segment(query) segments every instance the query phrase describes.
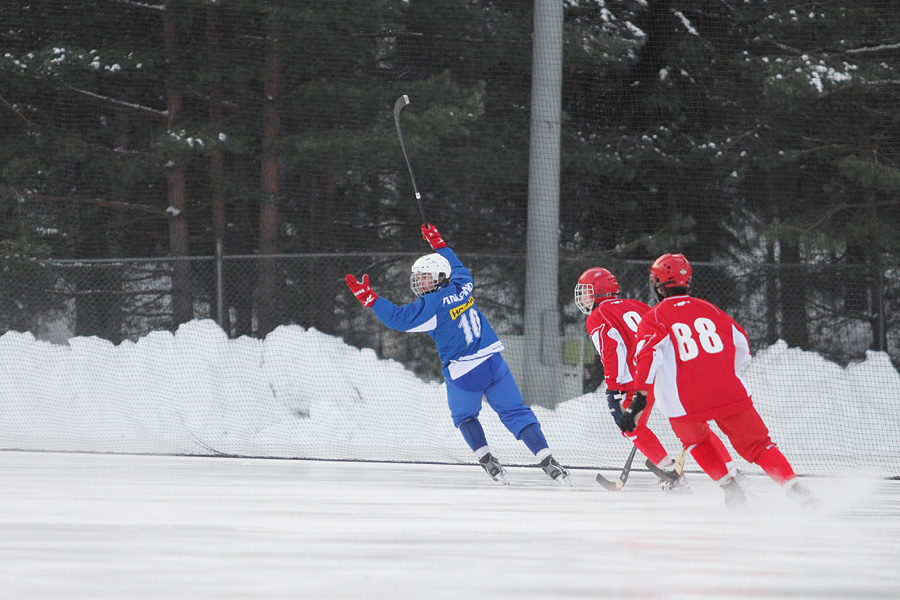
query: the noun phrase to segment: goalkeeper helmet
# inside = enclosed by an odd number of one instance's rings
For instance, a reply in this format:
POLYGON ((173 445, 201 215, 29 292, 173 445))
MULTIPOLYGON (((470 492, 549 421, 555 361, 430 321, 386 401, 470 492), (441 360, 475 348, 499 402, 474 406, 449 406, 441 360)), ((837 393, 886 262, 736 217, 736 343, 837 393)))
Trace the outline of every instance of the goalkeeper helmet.
POLYGON ((655 260, 650 269, 650 285, 660 299, 672 295, 680 293, 688 293, 691 288, 692 268, 687 259, 681 254, 666 253, 655 260))
POLYGON ((439 254, 433 253, 418 258, 411 267, 410 286, 417 297, 430 293, 445 285, 450 280, 451 268, 449 261, 439 254))
POLYGON ((574 291, 576 305, 582 313, 589 315, 595 304, 606 298, 614 297, 618 294, 619 286, 616 277, 605 268, 595 267, 585 270, 579 278, 574 291))

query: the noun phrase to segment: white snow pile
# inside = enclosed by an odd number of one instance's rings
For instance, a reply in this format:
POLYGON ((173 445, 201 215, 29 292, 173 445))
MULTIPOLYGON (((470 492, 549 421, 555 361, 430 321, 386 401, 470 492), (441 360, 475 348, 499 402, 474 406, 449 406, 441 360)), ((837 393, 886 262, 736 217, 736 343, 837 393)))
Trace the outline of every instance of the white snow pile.
MULTIPOLYGON (((229 339, 213 320, 199 320, 182 325, 175 333, 160 331, 117 345, 95 337, 72 338, 66 346, 36 340, 31 333, 8 332, 0 337, 0 449, 171 454, 218 454, 262 457, 439 462, 472 462, 472 455, 451 422, 443 384, 426 383, 395 361, 378 359, 373 350, 352 347, 335 337, 295 325, 279 327, 263 340, 248 338, 229 339)), ((753 391, 755 403, 777 442, 799 472, 824 474, 848 467, 884 475, 900 475, 900 376, 885 353, 869 353, 864 362, 843 367, 780 342, 759 352, 743 375, 753 391)), ((562 403, 556 409, 534 408, 555 454, 570 466, 613 467, 621 464, 630 448, 609 417, 603 389, 562 403)), ((504 428, 486 403, 481 418, 493 450, 508 464, 533 464, 533 455, 504 428)), ((671 453, 679 447, 669 427, 657 410, 650 423, 671 453)))

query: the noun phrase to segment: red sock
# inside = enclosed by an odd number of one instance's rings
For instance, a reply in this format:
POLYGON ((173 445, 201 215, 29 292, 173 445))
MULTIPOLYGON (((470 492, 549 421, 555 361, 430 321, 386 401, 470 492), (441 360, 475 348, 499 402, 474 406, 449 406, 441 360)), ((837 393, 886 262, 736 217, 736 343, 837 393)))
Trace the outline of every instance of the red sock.
POLYGON ((650 460, 653 464, 657 465, 666 458, 668 454, 655 434, 649 429, 645 427, 639 427, 634 431, 637 435, 631 439, 640 452, 650 460))
POLYGON ((711 432, 710 440, 716 448, 723 460, 727 463, 732 462, 732 458, 726 447, 720 438, 715 433, 711 432))
POLYGON ((728 470, 724 459, 711 437, 702 443, 695 446, 691 451, 691 455, 697 463, 711 478, 717 482, 728 474, 728 470))
POLYGON ((761 467, 767 475, 780 485, 796 477, 791 465, 773 442, 761 452, 754 462, 761 467))

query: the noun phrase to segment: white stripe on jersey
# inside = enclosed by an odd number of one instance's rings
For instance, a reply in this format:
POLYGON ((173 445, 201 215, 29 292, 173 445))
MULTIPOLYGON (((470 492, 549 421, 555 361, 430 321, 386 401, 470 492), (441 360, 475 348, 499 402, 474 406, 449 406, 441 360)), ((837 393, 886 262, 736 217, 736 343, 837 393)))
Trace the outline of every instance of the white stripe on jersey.
POLYGON ((604 327, 600 326, 602 327, 596 329, 591 335, 591 339, 595 347, 597 353, 602 357, 602 343, 600 337, 600 333, 604 327))
POLYGON ((654 348, 653 362, 650 371, 650 381, 654 381, 655 376, 654 395, 664 415, 668 418, 674 418, 683 416, 687 414, 681 402, 677 384, 677 366, 674 346, 670 335, 666 335, 654 348))
POLYGON ((437 315, 434 315, 426 322, 414 327, 410 329, 405 330, 405 332, 424 332, 431 331, 435 329, 437 324, 437 315))
POLYGON ((749 387, 747 383, 740 374, 740 371, 748 365, 751 361, 751 356, 748 339, 744 336, 736 326, 732 325, 734 346, 735 346, 735 373, 737 377, 741 382, 748 396, 752 395, 749 387))
POLYGON ((448 369, 451 379, 457 379, 470 371, 488 359, 493 355, 505 349, 499 340, 485 348, 484 348, 473 354, 462 356, 457 359, 449 361, 448 369))
POLYGON ((616 383, 621 384, 626 384, 633 381, 632 375, 628 367, 627 354, 627 346, 619 331, 613 327, 607 332, 607 336, 616 342, 616 349, 618 372, 616 376, 616 383))
POLYGON ((749 343, 747 339, 735 325, 732 325, 733 340, 735 348, 735 373, 746 367, 751 361, 751 355, 749 347, 749 343))

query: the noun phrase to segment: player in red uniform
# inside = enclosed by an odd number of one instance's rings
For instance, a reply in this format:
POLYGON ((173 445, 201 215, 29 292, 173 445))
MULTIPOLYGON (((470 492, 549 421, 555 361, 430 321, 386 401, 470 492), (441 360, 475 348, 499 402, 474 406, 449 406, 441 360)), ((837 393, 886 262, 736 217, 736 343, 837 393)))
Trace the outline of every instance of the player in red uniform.
MULTIPOLYGON (((634 388, 632 368, 636 343, 635 335, 642 316, 650 308, 639 300, 618 298, 619 286, 616 277, 605 268, 594 267, 585 270, 579 278, 574 291, 576 305, 582 313, 587 314, 586 329, 601 359, 607 389, 606 394, 610 412, 619 427, 623 409, 631 404, 634 388)), ((646 456, 648 461, 668 475, 660 478, 659 485, 664 491, 686 486, 686 480, 684 476, 674 472, 675 461, 667 452, 657 437, 647 425, 652 406, 652 401, 643 412, 633 431, 622 433, 646 456)))
POLYGON ((769 432, 753 405, 750 392, 738 372, 751 361, 748 335, 732 318, 711 303, 690 296, 692 268, 682 254, 663 254, 652 264, 649 278, 660 302, 644 315, 637 332, 636 369, 637 392, 632 403, 622 416, 622 431, 632 431, 641 412, 647 404, 646 393, 652 387, 656 403, 669 419, 675 433, 703 470, 722 487, 726 495, 726 507, 735 508, 746 503, 745 493, 727 466, 711 437, 708 421, 714 421, 743 458, 760 466, 767 475, 783 487, 789 497, 804 508, 813 509, 817 501, 799 481, 790 464, 769 436, 769 432))

